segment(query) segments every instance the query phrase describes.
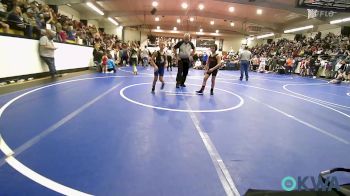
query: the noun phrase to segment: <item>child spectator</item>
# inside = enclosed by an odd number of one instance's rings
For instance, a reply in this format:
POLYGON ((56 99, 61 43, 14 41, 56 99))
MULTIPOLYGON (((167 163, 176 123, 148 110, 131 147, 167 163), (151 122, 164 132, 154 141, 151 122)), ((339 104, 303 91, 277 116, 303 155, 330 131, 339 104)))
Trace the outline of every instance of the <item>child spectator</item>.
POLYGON ((113 59, 112 55, 108 54, 107 69, 108 72, 113 71, 115 74, 116 72, 116 66, 113 59))
POLYGON ((258 72, 262 73, 265 72, 265 66, 267 65, 266 61, 267 63, 267 57, 266 59, 265 55, 262 55, 259 60, 260 62, 259 69, 258 67, 258 72))
POLYGON ((107 52, 103 52, 102 61, 102 65, 101 63, 102 69, 102 73, 106 73, 107 71, 107 63, 108 59, 107 52))

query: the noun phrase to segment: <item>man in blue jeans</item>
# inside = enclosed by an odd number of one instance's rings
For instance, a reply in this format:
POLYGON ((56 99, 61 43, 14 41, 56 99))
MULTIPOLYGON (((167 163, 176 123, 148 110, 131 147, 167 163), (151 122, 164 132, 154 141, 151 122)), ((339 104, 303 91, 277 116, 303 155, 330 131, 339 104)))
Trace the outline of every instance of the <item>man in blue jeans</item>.
POLYGON ((56 34, 56 33, 48 29, 46 29, 45 35, 41 37, 39 41, 40 45, 39 47, 40 55, 41 59, 48 65, 49 71, 52 78, 59 77, 63 76, 57 73, 55 65, 54 52, 57 48, 54 46, 53 39, 56 34))
POLYGON ((248 69, 250 62, 250 61, 252 57, 252 53, 249 51, 247 46, 246 46, 243 51, 239 54, 240 64, 240 68, 241 72, 240 81, 244 80, 243 79, 243 73, 245 73, 246 81, 248 81, 248 69))

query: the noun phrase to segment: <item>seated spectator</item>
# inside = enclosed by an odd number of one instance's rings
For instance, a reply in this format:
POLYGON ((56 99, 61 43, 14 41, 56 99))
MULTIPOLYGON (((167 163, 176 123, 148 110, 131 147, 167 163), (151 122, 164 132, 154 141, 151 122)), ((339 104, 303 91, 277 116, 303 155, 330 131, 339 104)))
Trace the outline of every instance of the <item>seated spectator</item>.
POLYGON ((340 84, 342 81, 344 77, 343 76, 343 70, 339 70, 338 73, 337 77, 334 79, 330 81, 329 82, 329 83, 336 84, 340 84))
POLYGON ((203 67, 202 63, 198 58, 196 62, 195 60, 195 63, 193 69, 198 69, 199 70, 203 69, 203 67))
POLYGON ((112 55, 108 54, 107 69, 108 72, 113 71, 115 74, 116 72, 116 66, 112 57, 112 55))
POLYGON ((9 31, 9 27, 10 29, 9 25, 4 22, 0 21, 0 28, 2 28, 4 32, 4 33, 8 33, 9 31))
POLYGON ((4 32, 4 33, 8 33, 9 29, 9 26, 6 22, 7 15, 6 11, 7 13, 7 6, 4 4, 0 2, 0 28, 2 28, 4 32))
POLYGON ((29 30, 36 35, 36 39, 39 39, 41 34, 40 31, 40 30, 37 25, 35 16, 33 11, 29 9, 23 14, 23 19, 25 23, 30 27, 27 27, 31 29, 29 30))
POLYGON ((257 55, 255 55, 251 61, 252 67, 252 69, 250 70, 256 71, 259 66, 260 62, 259 64, 259 59, 257 55))
POLYGON ((74 42, 76 38, 76 34, 73 28, 73 25, 71 24, 69 24, 66 31, 67 31, 67 37, 68 35, 67 39, 70 40, 74 40, 74 42))
POLYGON ((26 36, 30 38, 32 37, 32 32, 30 26, 31 25, 26 25, 22 15, 21 9, 19 6, 15 6, 14 10, 9 14, 7 19, 9 23, 10 27, 14 29, 23 31, 25 35, 26 36))
POLYGON ((40 11, 38 7, 38 3, 36 1, 32 1, 30 4, 30 6, 27 10, 27 12, 29 12, 33 13, 36 18, 40 12, 40 11))
POLYGON ((5 13, 7 12, 7 6, 8 5, 4 4, 0 1, 0 12, 5 13))
POLYGON ((11 12, 14 8, 16 2, 12 0, 3 0, 1 1, 3 5, 7 8, 6 12, 11 12))

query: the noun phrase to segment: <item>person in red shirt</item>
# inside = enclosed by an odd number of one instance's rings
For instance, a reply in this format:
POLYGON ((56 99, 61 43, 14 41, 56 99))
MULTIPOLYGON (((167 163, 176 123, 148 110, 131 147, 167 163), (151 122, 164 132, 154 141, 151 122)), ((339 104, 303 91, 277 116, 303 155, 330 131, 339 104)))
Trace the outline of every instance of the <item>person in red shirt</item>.
POLYGON ((102 73, 106 73, 107 71, 107 63, 108 59, 107 54, 108 53, 104 52, 102 58, 102 73))

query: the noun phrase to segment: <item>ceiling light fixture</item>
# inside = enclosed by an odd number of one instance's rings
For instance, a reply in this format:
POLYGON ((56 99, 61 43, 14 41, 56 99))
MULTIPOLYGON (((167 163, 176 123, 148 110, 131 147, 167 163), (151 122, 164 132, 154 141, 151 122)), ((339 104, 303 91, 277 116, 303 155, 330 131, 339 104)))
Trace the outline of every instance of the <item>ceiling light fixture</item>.
POLYGON ((159 17, 155 17, 155 21, 159 21, 160 20, 159 17))
POLYGON ((188 4, 185 2, 184 1, 181 5, 181 6, 183 9, 187 9, 188 8, 188 4))
POLYGON ((112 18, 110 17, 108 17, 108 20, 117 26, 120 24, 112 18))
POLYGON ((192 17, 190 17, 190 21, 193 22, 194 20, 194 18, 192 17))
POLYGON ((306 26, 292 29, 285 30, 284 33, 290 33, 300 31, 314 28, 314 26, 312 25, 308 25, 310 26, 306 26))
POLYGON ((204 5, 202 3, 198 5, 199 10, 203 10, 204 9, 204 5))
POLYGON ((257 14, 260 15, 262 14, 262 9, 257 9, 257 14))
POLYGON ((216 30, 215 33, 218 34, 219 32, 219 30, 216 30))
POLYGON ((229 7, 229 12, 234 12, 234 7, 229 7))
POLYGON ((210 21, 210 24, 213 25, 216 23, 214 21, 210 21))
POLYGON ((153 7, 157 7, 158 6, 158 2, 157 1, 153 1, 152 4, 153 7))
POLYGON ((345 22, 349 22, 350 21, 350 17, 348 18, 341 19, 330 21, 330 24, 337 24, 345 22))
POLYGON ((181 19, 177 19, 177 23, 181 23, 181 19))
POLYGON ((234 24, 236 23, 232 22, 229 24, 233 27, 236 25, 234 24))
POLYGON ((157 30, 160 30, 160 26, 157 26, 157 30))
POLYGON ((255 37, 258 39, 261 39, 273 36, 276 35, 274 33, 270 33, 268 34, 267 34, 255 37))
POLYGON ((173 30, 176 31, 177 31, 177 27, 174 27, 173 30))
POLYGON ((104 12, 102 11, 93 4, 90 2, 85 3, 92 9, 101 15, 104 15, 104 12))

